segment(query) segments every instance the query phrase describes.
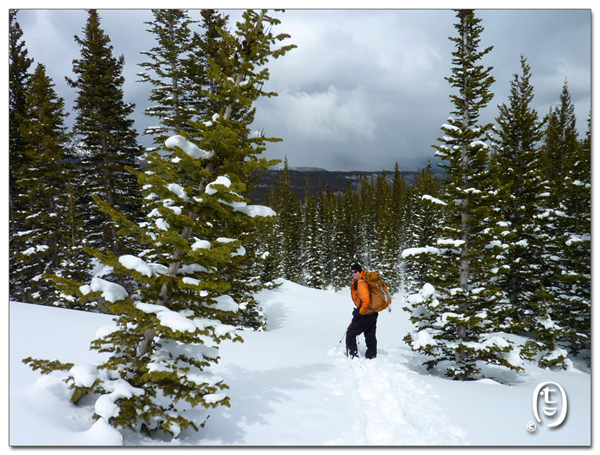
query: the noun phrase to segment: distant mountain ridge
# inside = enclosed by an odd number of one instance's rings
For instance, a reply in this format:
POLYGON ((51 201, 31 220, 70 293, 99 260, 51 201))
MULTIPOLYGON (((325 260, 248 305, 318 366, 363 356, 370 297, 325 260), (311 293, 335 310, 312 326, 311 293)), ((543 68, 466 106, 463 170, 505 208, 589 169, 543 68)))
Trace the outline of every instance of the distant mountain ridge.
MULTIPOLYGON (((348 181, 350 181, 355 190, 358 186, 360 178, 363 174, 368 177, 381 175, 384 171, 371 172, 361 171, 329 171, 324 169, 312 167, 288 167, 288 171, 290 179, 291 189, 296 196, 303 201, 305 196, 307 178, 309 178, 310 188, 312 194, 317 195, 320 187, 324 192, 328 186, 331 192, 338 193, 344 193, 347 189, 348 181)), ((259 178, 253 189, 248 195, 251 200, 257 203, 264 203, 265 196, 271 187, 277 188, 283 166, 277 166, 269 170, 257 172, 259 178)), ((414 184, 418 171, 400 171, 409 187, 414 184)), ((385 170, 388 182, 392 182, 394 171, 385 170)), ((443 177, 444 173, 435 173, 439 180, 443 177)))

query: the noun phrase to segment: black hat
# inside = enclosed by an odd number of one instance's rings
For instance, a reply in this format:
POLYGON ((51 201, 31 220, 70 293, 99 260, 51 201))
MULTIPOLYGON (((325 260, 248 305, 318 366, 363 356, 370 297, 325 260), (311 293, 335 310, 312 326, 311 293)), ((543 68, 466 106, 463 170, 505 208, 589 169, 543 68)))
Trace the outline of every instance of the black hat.
POLYGON ((351 270, 354 271, 358 272, 362 272, 362 270, 361 266, 357 263, 356 263, 352 265, 351 270))

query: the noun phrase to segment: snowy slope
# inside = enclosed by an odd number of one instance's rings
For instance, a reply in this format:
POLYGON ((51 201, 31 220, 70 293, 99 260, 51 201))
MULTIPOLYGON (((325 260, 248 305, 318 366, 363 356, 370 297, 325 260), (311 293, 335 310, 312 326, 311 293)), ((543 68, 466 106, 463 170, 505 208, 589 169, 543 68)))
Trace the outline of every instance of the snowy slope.
MULTIPOLYGON (((348 292, 336 293, 305 288, 286 281, 278 289, 261 293, 260 300, 269 320, 267 332, 243 331, 244 343, 225 343, 220 346, 221 360, 211 371, 223 377, 230 388, 231 408, 192 411, 200 422, 210 413, 205 428, 198 432, 186 431, 175 441, 155 441, 126 432, 123 438, 111 428, 93 424, 93 402, 76 407, 67 402, 68 393, 59 373, 43 377, 22 363, 21 359, 29 356, 86 364, 100 361, 97 353, 88 351, 89 343, 103 327, 112 324, 109 316, 16 303, 10 305, 10 445, 112 445, 297 446, 422 446, 448 446, 465 445, 488 446, 586 446, 591 444, 591 375, 576 368, 563 372, 553 372, 528 365, 525 374, 503 374, 503 384, 489 380, 458 382, 428 374, 421 365, 422 360, 401 341, 412 328, 399 296, 394 300, 393 311, 380 314, 378 325, 379 357, 374 360, 349 360, 343 354, 343 334, 351 318, 351 305, 348 292), (557 382, 567 391, 569 416, 560 427, 551 429, 539 423, 535 432, 528 432, 526 426, 533 421, 532 398, 536 385, 546 381, 557 382)), ((359 348, 364 350, 364 341, 361 337, 359 348)))

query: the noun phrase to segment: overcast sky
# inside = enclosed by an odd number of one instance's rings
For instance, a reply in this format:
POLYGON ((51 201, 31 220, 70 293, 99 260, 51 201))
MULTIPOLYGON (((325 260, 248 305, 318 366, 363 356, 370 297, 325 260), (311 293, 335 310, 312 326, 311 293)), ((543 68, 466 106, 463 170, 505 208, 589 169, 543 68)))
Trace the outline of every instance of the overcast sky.
MULTIPOLYGON (((396 161, 402 170, 417 170, 433 160, 434 146, 442 133, 440 128, 453 109, 448 95, 454 93, 445 78, 451 75, 451 61, 454 43, 448 39, 455 36, 456 13, 448 9, 351 9, 289 9, 284 13, 273 13, 283 21, 274 32, 291 34, 289 41, 299 47, 269 65, 271 77, 266 89, 278 92, 279 97, 260 100, 254 127, 265 130, 267 136, 282 137, 283 143, 269 144, 266 157, 283 159, 286 155, 291 167, 309 166, 335 170, 356 170, 375 171, 394 168, 396 161)), ((491 89, 495 96, 481 116, 482 122, 491 122, 498 115, 497 104, 508 103, 510 84, 515 74, 521 74, 520 55, 525 56, 531 68, 535 108, 542 117, 558 103, 563 84, 567 82, 576 110, 578 132, 584 135, 591 106, 591 11, 587 9, 562 10, 522 9, 480 9, 475 11, 483 27, 480 48, 495 47, 480 63, 494 67, 492 74, 496 80, 491 89)), ((61 9, 44 10, 22 9, 17 16, 30 57, 44 65, 70 111, 76 94, 65 82, 65 76, 72 77, 72 60, 80 57, 80 50, 74 41, 75 34, 81 37, 88 16, 85 10, 61 9)), ((111 40, 115 56, 125 56, 125 100, 136 104, 135 125, 142 143, 149 146, 150 140, 141 134, 145 127, 157 124, 156 119, 143 116, 151 87, 138 81, 139 63, 146 59, 141 53, 156 45, 144 22, 154 19, 150 10, 101 10, 100 14, 102 28, 111 40)), ((240 12, 230 9, 232 27, 240 12)), ((200 20, 199 11, 190 10, 191 19, 200 20)))

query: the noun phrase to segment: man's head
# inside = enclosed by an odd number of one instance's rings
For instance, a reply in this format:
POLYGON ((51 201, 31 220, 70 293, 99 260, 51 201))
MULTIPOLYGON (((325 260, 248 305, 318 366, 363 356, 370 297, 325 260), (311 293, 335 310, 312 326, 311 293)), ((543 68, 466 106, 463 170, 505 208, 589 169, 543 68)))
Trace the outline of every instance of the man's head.
POLYGON ((352 277, 354 278, 359 274, 363 271, 362 270, 361 266, 357 263, 356 263, 352 265, 351 269, 352 277))

